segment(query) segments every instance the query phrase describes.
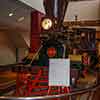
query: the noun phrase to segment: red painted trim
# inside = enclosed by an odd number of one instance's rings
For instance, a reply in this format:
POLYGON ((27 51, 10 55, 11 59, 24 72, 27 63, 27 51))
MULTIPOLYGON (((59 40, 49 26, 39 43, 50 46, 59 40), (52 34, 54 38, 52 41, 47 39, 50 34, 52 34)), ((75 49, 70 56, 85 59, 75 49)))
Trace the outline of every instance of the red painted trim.
POLYGON ((36 53, 39 48, 41 44, 40 37, 41 29, 41 25, 40 25, 42 17, 45 16, 43 14, 37 11, 33 11, 35 12, 31 12, 31 29, 30 42, 30 52, 35 53, 36 53))

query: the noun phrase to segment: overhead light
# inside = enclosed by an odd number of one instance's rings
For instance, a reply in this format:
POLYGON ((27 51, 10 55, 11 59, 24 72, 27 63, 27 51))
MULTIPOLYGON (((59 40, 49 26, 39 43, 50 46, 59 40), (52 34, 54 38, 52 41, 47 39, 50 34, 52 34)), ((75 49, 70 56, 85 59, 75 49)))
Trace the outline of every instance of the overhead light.
POLYGON ((9 15, 10 17, 14 15, 13 13, 9 13, 9 15))
POLYGON ((81 33, 81 36, 84 37, 85 37, 85 33, 81 33))
POLYGON ((22 16, 22 18, 21 16, 18 20, 18 22, 24 21, 23 20, 26 18, 22 16))

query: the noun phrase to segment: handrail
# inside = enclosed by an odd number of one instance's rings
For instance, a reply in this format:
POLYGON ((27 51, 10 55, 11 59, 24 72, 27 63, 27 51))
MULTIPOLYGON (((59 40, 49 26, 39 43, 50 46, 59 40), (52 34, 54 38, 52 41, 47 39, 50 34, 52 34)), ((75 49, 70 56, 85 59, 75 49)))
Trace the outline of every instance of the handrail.
POLYGON ((9 82, 3 83, 1 84, 0 82, 0 89, 5 89, 3 88, 12 87, 10 86, 15 85, 16 81, 17 80, 14 80, 9 82))
POLYGON ((48 95, 44 96, 30 97, 11 97, 7 96, 9 97, 3 96, 1 96, 0 99, 3 100, 42 100, 46 99, 44 100, 48 99, 59 98, 70 96, 77 95, 84 93, 90 92, 94 92, 98 89, 100 88, 100 84, 96 84, 92 86, 84 89, 76 90, 78 91, 73 91, 70 93, 63 94, 57 95, 48 95))

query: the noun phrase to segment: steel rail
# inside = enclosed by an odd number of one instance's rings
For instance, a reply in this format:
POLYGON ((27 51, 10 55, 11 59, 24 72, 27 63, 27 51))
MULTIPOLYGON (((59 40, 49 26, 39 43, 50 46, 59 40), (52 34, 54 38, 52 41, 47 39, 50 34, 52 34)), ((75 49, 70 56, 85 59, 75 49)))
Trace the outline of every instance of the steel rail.
POLYGON ((29 97, 12 97, 2 96, 1 95, 0 100, 44 100, 56 98, 61 98, 71 96, 78 95, 90 92, 94 92, 98 89, 100 88, 100 84, 96 84, 96 85, 86 88, 74 91, 69 93, 58 95, 49 95, 43 96, 29 97))

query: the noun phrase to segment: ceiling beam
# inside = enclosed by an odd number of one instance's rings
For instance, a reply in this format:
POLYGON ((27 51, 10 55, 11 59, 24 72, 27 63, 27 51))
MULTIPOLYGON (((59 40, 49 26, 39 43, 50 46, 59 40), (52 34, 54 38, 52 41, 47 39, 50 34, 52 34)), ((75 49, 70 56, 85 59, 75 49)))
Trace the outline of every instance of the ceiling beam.
POLYGON ((77 1, 75 2, 80 1, 93 1, 91 0, 68 0, 71 1, 77 1))
POLYGON ((73 26, 77 25, 82 26, 100 26, 100 20, 87 20, 89 21, 85 20, 87 21, 83 20, 85 21, 67 21, 62 24, 65 26, 73 26))

